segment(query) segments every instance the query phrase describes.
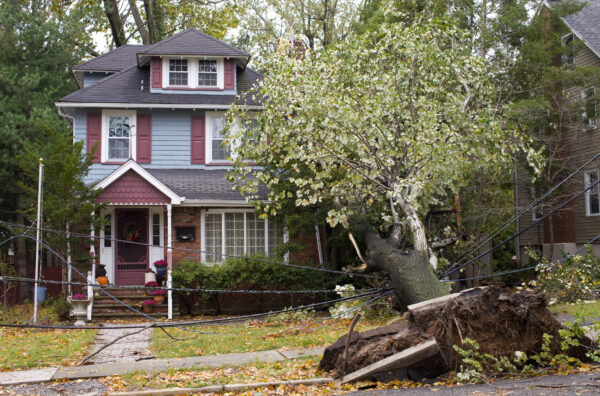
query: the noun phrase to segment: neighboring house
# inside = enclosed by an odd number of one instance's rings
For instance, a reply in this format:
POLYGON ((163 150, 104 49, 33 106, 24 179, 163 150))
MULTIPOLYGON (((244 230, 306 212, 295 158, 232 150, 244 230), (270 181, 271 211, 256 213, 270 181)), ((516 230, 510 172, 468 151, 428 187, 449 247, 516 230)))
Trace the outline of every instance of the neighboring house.
POLYGON ((84 141, 88 151, 96 149, 94 161, 86 181, 104 189, 98 200, 108 205, 101 215, 106 217, 107 225, 100 233, 102 243, 97 246, 99 262, 105 265, 110 283, 121 285, 138 285, 144 283, 144 275, 156 260, 166 259, 170 266, 182 260, 221 262, 225 255, 241 256, 256 253, 271 254, 283 243, 283 228, 272 220, 258 218, 253 208, 224 176, 231 165, 228 149, 221 144, 225 113, 234 101, 260 111, 260 104, 251 98, 239 99, 241 95, 264 76, 247 67, 250 55, 195 29, 188 29, 153 45, 131 45, 123 46, 75 67, 73 71, 81 89, 63 98, 56 104, 61 114, 72 121, 74 141, 84 141), (149 244, 128 244, 127 240, 149 244))
MULTIPOLYGON (((522 235, 517 241, 522 266, 528 262, 527 248, 531 248, 543 253, 545 257, 560 258, 561 252, 572 253, 600 233, 600 189, 595 187, 550 218, 540 223, 522 235)), ((580 117, 576 126, 574 124, 560 136, 560 145, 557 150, 565 168, 565 174, 569 174, 600 152, 600 132, 598 128, 598 115, 596 92, 600 87, 588 85, 566 90, 565 97, 576 105, 576 117, 580 117)), ((583 66, 600 67, 600 0, 591 0, 581 11, 576 14, 563 18, 565 33, 562 37, 562 44, 574 48, 573 55, 562 56, 562 67, 583 66)), ((580 173, 575 175, 562 194, 562 202, 600 178, 600 159, 594 161, 580 173)), ((527 206, 544 191, 539 191, 532 185, 530 176, 518 166, 516 195, 517 207, 521 210, 527 206)), ((517 220, 517 231, 524 229, 550 210, 550 207, 542 208, 537 207, 517 220)), ((592 246, 595 254, 600 255, 600 240, 596 240, 592 246)), ((551 12, 552 2, 547 2, 542 12, 551 12)), ((561 200, 552 202, 552 206, 559 206, 561 200)))

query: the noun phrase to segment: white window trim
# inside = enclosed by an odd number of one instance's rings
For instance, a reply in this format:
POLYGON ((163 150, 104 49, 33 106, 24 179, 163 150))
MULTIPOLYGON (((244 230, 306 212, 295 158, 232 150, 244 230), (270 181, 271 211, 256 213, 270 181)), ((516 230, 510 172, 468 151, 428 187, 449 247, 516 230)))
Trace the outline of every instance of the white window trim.
MULTIPOLYGON (((256 214, 255 210, 241 209, 229 209, 225 210, 221 209, 206 209, 201 211, 201 220, 200 224, 201 228, 201 240, 202 252, 201 256, 202 262, 206 262, 207 253, 214 253, 206 251, 206 215, 211 214, 221 214, 221 226, 222 236, 221 240, 222 262, 228 257, 225 256, 226 248, 226 230, 225 223, 226 225, 225 214, 228 213, 247 213, 256 214)), ((265 232, 264 236, 265 240, 265 249, 264 254, 269 255, 269 220, 267 217, 264 222, 265 232)), ((247 254, 247 217, 244 215, 244 250, 243 255, 247 254)), ((283 243, 288 242, 289 236, 287 228, 284 228, 283 243)), ((287 252, 284 256, 284 262, 287 262, 289 258, 289 254, 287 252)))
MULTIPOLYGON (((215 163, 222 164, 232 164, 231 160, 213 160, 212 155, 212 129, 211 124, 213 119, 218 118, 222 118, 226 121, 226 112, 216 112, 205 112, 205 153, 206 163, 209 164, 215 163)), ((230 155, 233 155, 233 150, 230 150, 230 155)))
MULTIPOLYGON (((537 213, 537 211, 539 207, 539 205, 537 205, 532 208, 532 221, 537 221, 543 217, 543 215, 538 216, 537 213)), ((538 195, 537 195, 535 190, 535 186, 532 185, 531 188, 531 192, 532 202, 538 199, 538 195)))
MULTIPOLYGON (((564 48, 568 45, 567 41, 570 37, 571 39, 571 43, 570 45, 574 46, 575 35, 571 32, 561 36, 561 44, 564 48)), ((563 67, 571 67, 575 66, 576 62, 576 57, 574 53, 571 55, 572 59, 570 63, 564 63, 564 62, 566 55, 561 58, 561 62, 563 67)))
MULTIPOLYGON (((590 213, 590 197, 592 193, 591 189, 586 191, 585 198, 586 212, 586 216, 590 217, 595 216, 600 216, 600 212, 598 213, 590 213)), ((590 179, 589 175, 592 173, 596 173, 597 178, 600 178, 600 174, 598 170, 594 169, 595 170, 589 170, 584 172, 584 177, 585 187, 587 188, 590 183, 589 179, 590 179)), ((596 186, 597 190, 596 194, 600 197, 600 183, 596 186)))
POLYGON ((598 124, 598 116, 597 112, 598 108, 595 96, 596 96, 596 86, 589 86, 582 89, 581 93, 583 108, 582 117, 584 121, 587 117, 586 102, 588 98, 587 93, 588 90, 593 90, 594 102, 596 117, 593 119, 587 119, 587 126, 588 130, 596 129, 598 124))
POLYGON ((129 158, 121 159, 110 159, 109 156, 108 131, 108 121, 109 117, 118 116, 122 117, 124 116, 129 117, 131 123, 130 128, 129 146, 130 148, 130 156, 133 160, 137 160, 136 127, 137 119, 136 119, 136 110, 102 110, 102 135, 101 158, 101 162, 114 162, 119 163, 128 161, 129 158))
POLYGON ((224 90, 224 59, 216 57, 189 57, 163 57, 162 62, 162 88, 175 89, 189 89, 224 90), (217 60, 217 86, 198 86, 198 60, 217 60), (169 85, 169 61, 172 59, 184 59, 188 61, 188 86, 178 85, 169 85))

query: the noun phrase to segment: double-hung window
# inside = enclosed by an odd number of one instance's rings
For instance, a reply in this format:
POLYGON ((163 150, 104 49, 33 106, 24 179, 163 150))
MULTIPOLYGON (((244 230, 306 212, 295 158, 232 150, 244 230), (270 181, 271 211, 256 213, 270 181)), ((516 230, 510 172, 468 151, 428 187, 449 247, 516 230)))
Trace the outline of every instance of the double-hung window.
POLYGON ((588 128, 593 129, 597 128, 597 115, 596 92, 596 88, 593 86, 585 88, 582 92, 583 110, 582 117, 583 121, 588 128))
POLYGON ((598 170, 591 170, 584 173, 586 188, 593 185, 586 193, 586 216, 600 215, 600 190, 598 186, 599 175, 598 170))
POLYGON ((203 221, 205 260, 211 262, 220 262, 228 257, 259 254, 268 255, 275 255, 283 242, 283 229, 280 224, 272 220, 259 218, 256 213, 247 211, 209 211, 204 214, 203 221))
POLYGON ((565 35, 561 37, 562 49, 562 53, 561 57, 563 68, 570 68, 574 66, 575 62, 574 35, 571 33, 565 35))
POLYGON ((174 86, 188 86, 188 59, 169 59, 169 85, 174 86))
POLYGON ((208 113, 206 118, 207 122, 207 126, 208 136, 210 140, 210 144, 208 145, 210 161, 230 161, 231 152, 230 147, 224 144, 225 139, 226 137, 224 131, 225 121, 223 113, 208 113))
POLYGON ((131 158, 135 159, 136 152, 135 141, 135 131, 136 113, 132 111, 103 110, 102 147, 107 148, 102 150, 102 162, 124 162, 131 158))
POLYGON ((216 87, 218 84, 218 80, 217 76, 218 72, 216 60, 198 60, 198 87, 216 87))

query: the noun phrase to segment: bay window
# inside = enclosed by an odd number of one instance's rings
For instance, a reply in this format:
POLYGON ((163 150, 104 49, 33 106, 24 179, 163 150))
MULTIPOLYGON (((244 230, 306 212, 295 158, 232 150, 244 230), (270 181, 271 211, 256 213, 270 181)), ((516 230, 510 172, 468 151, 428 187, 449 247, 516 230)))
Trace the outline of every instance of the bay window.
POLYGON ((276 221, 265 219, 260 219, 256 213, 248 211, 214 211, 208 210, 203 217, 203 260, 211 262, 221 262, 229 256, 240 256, 258 254, 275 255, 283 242, 283 228, 276 221))

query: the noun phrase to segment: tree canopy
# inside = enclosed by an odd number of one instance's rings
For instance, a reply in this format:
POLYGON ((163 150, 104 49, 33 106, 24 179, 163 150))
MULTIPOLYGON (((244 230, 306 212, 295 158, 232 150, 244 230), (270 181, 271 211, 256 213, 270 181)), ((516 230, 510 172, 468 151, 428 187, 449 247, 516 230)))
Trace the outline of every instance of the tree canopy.
MULTIPOLYGON (((235 173, 231 177, 244 179, 241 189, 248 193, 255 193, 260 183, 269 189, 268 203, 263 206, 264 213, 271 215, 277 213, 284 201, 292 199, 299 208, 331 199, 336 205, 328 213, 329 224, 348 226, 353 217, 377 208, 379 221, 393 229, 392 236, 399 237, 403 225, 408 226, 415 250, 426 251, 428 247, 421 218, 430 206, 466 183, 472 167, 510 167, 515 150, 523 150, 532 159, 536 154, 528 148, 526 139, 514 130, 502 127, 493 88, 482 59, 474 54, 464 40, 468 33, 457 28, 444 18, 410 24, 398 23, 380 27, 378 31, 318 52, 310 52, 302 59, 296 59, 290 45, 283 45, 268 62, 269 75, 258 88, 264 100, 264 111, 257 115, 259 125, 250 144, 235 145, 248 133, 244 128, 230 127, 230 143, 236 146, 235 173)), ((232 114, 231 124, 250 115, 238 107, 232 114)))

